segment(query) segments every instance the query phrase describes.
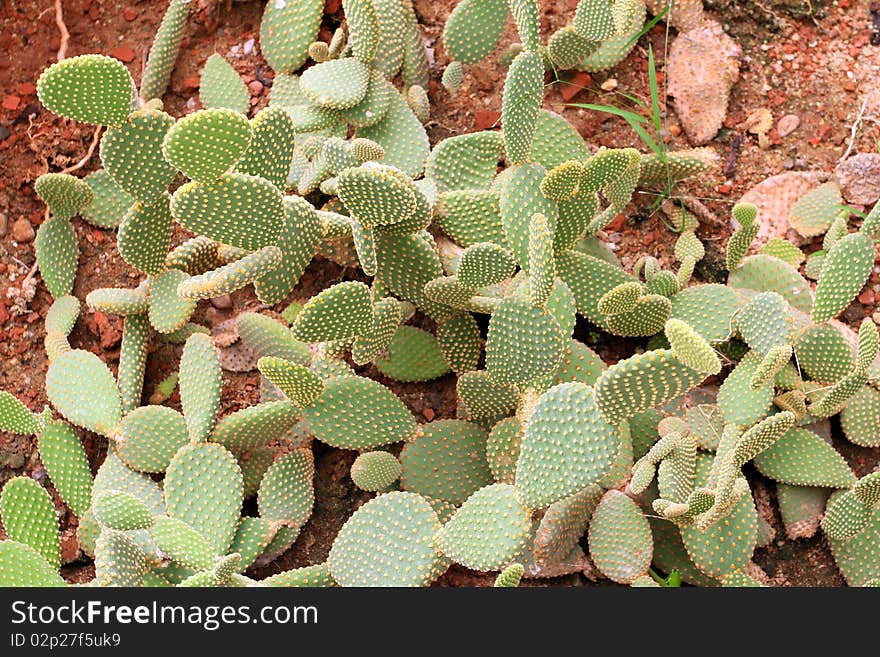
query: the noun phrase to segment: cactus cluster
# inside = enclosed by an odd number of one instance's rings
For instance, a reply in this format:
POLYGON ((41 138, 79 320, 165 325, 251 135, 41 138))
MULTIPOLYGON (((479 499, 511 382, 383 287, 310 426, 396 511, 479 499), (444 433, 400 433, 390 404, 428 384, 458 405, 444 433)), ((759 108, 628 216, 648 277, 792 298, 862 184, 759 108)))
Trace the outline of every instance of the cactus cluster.
MULTIPOLYGON (((442 37, 452 63, 442 75, 447 88, 459 86, 463 68, 492 52, 511 13, 521 42, 503 85, 502 129, 451 136, 431 146, 423 124, 429 115, 428 60, 410 0, 342 0, 346 21, 328 43, 318 40, 322 1, 267 2, 260 33, 263 56, 276 71, 269 104, 249 118, 248 94, 235 69, 218 54, 207 60, 201 83, 202 108, 178 119, 162 111, 161 101, 187 19, 186 1, 171 0, 138 90, 124 65, 101 55, 74 56, 46 69, 37 85, 42 104, 63 117, 108 126, 100 150, 103 168, 84 178, 45 173, 35 188, 50 210, 36 243, 40 272, 55 301, 46 319, 47 409, 36 414, 9 393, 0 393, 0 429, 34 436, 51 484, 78 519, 78 544, 94 561, 96 586, 427 586, 453 565, 497 573, 496 586, 587 570, 624 585, 648 586, 650 566, 700 585, 748 586, 761 524, 743 467, 748 463, 777 484, 783 521, 803 532, 804 509, 815 508, 846 582, 858 586, 879 578, 880 474, 857 475, 822 434, 820 423, 838 414, 845 437, 856 445, 880 445, 880 368, 877 327, 867 318, 856 333, 835 319, 859 292, 874 265, 880 204, 851 232, 830 188, 812 191, 792 209, 792 225, 804 234, 825 235, 815 294, 799 269, 805 254, 781 239, 752 254, 761 218, 752 204, 732 208, 738 227, 727 243, 727 284, 692 281, 704 251, 695 217, 682 210, 672 266, 646 255, 628 272, 602 241, 604 228, 628 206, 637 187, 703 172, 713 159, 698 151, 670 153, 663 163, 632 148, 591 150, 565 118, 542 108, 545 68, 608 68, 625 56, 644 22, 643 0, 580 0, 571 22, 541 43, 537 0, 460 0, 442 37), (257 311, 238 315, 234 328, 260 374, 260 403, 220 416, 224 363, 208 329, 190 321, 199 302, 250 286, 267 307, 289 302, 306 268, 317 255, 351 268, 352 275, 283 312, 284 322, 257 311), (67 341, 82 308, 71 294, 79 256, 70 218, 78 215, 102 228, 117 228, 117 250, 144 277, 136 287, 94 289, 85 298, 87 307, 125 318, 119 366, 115 374, 98 356, 67 341), (257 580, 245 573, 287 551, 311 516, 315 500, 313 443, 360 452, 349 471, 353 486, 376 495, 347 518, 325 561, 257 580), (458 415, 421 424, 386 382, 431 381, 445 376, 456 379, 458 415), (146 357, 153 338, 182 345, 178 375, 153 403, 142 404, 146 357), (573 334, 579 318, 639 346, 631 356, 609 365, 573 334), (81 439, 84 430, 104 438, 107 454, 93 477, 81 439), (165 404, 178 381, 180 410, 165 404), (193 237, 171 247, 185 228, 193 237)), ((0 541, 0 585, 61 586, 59 528, 51 498, 40 482, 16 476, 2 488, 0 512, 8 540, 0 541)))

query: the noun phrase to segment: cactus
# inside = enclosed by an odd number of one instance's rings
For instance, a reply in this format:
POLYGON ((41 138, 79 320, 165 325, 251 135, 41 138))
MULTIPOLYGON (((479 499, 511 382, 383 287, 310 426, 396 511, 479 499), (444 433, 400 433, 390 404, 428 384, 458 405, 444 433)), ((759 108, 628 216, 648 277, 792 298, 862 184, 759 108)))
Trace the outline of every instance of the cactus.
POLYGON ((241 114, 246 114, 250 106, 250 95, 248 89, 235 70, 221 55, 214 53, 208 59, 202 72, 199 92, 203 107, 210 109, 228 109, 241 114))
POLYGON ((436 514, 426 499, 414 493, 402 492, 391 492, 376 497, 358 509, 346 522, 335 538, 327 563, 332 579, 342 586, 427 586, 442 573, 442 558, 434 544, 434 534, 441 526, 436 514))
MULTIPOLYGON (((152 586, 431 585, 453 563, 473 570, 499 571, 498 586, 589 570, 618 583, 641 587, 662 579, 649 566, 699 585, 753 586, 753 549, 769 538, 750 496, 755 476, 774 479, 782 519, 790 536, 812 536, 820 524, 847 583, 861 585, 876 581, 878 473, 858 478, 817 421, 838 416, 846 439, 859 446, 876 446, 880 408, 877 329, 867 320, 856 331, 834 319, 858 295, 874 264, 878 207, 851 233, 836 182, 803 193, 790 210, 791 225, 804 237, 825 237, 804 264, 805 249, 759 226, 758 200, 733 206, 736 229, 726 244, 727 283, 702 283, 699 262, 712 252, 698 237, 698 210, 671 208, 673 269, 660 254, 617 258, 602 231, 631 204, 638 187, 663 188, 717 167, 715 152, 702 148, 657 154, 617 146, 592 150, 567 118, 542 108, 545 68, 603 69, 621 60, 642 34, 645 7, 641 0, 579 0, 569 24, 544 36, 537 0, 461 0, 442 31, 448 62, 441 83, 455 94, 468 67, 496 49, 511 14, 519 42, 505 49, 501 128, 428 140, 436 86, 429 85, 429 60, 411 0, 344 0, 344 26, 319 41, 323 3, 307 0, 266 3, 260 32, 262 52, 275 73, 268 106, 247 119, 253 101, 241 75, 219 54, 207 59, 200 83, 202 109, 176 119, 160 103, 190 12, 186 2, 172 0, 153 44, 138 97, 124 65, 101 55, 74 57, 48 68, 37 85, 41 101, 61 116, 106 126, 100 151, 103 168, 83 178, 47 172, 34 185, 48 212, 35 242, 39 269, 55 301, 45 320, 46 396, 52 406, 38 415, 10 394, 0 392, 0 429, 35 437, 41 461, 59 498, 78 518, 77 539, 95 563, 95 585, 152 586), (97 288, 85 298, 90 309, 124 318, 118 369, 111 371, 74 330, 81 306, 71 294, 79 257, 75 215, 101 228, 117 228, 116 250, 142 277, 131 287, 97 288), (242 573, 272 562, 296 541, 316 506, 315 457, 346 449, 360 451, 348 474, 367 500, 337 534, 326 563, 294 568, 257 582, 242 573), (245 312, 211 331, 191 321, 209 299, 250 285, 268 314, 245 312), (222 366, 258 377, 260 403, 230 408, 222 402, 222 366), (143 405, 147 357, 158 343, 160 358, 180 356, 177 374, 143 405), (435 380, 455 372, 455 398, 438 404, 428 383, 424 424, 409 409, 415 382, 435 380), (603 333, 638 339, 632 356, 605 364, 603 333), (96 433, 98 444, 86 451, 75 426, 96 433), (311 291, 317 274, 320 291, 308 300, 297 291, 302 278, 311 291), (175 224, 195 234, 178 245, 175 224), (344 268, 328 274, 325 258, 344 268)), ((0 543, 0 584, 62 585, 56 512, 37 481, 17 477, 0 493, 0 510, 9 539, 0 543)), ((669 19, 684 32, 702 17, 690 1, 669 19)), ((240 292, 234 307, 252 308, 250 291, 240 292)))
POLYGON ((41 103, 51 111, 61 116, 86 123, 113 126, 121 125, 132 110, 135 98, 134 84, 128 71, 121 62, 113 58, 101 55, 88 54, 69 58, 52 65, 41 74, 37 84, 37 92, 41 103))

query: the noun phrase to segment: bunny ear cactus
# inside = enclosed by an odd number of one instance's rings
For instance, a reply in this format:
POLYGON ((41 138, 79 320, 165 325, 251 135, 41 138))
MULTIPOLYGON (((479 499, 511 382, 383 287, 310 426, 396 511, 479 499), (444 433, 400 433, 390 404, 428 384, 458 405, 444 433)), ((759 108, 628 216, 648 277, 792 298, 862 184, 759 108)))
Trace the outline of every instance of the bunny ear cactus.
POLYGON ((163 17, 152 43, 141 79, 140 96, 145 100, 161 97, 165 92, 177 59, 187 20, 189 16, 190 5, 188 0, 170 0, 168 7, 163 17))
POLYGON ((91 54, 68 58, 51 66, 42 73, 37 84, 37 92, 41 103, 55 114, 86 123, 110 126, 121 125, 132 110, 135 100, 134 83, 126 67, 118 60, 107 56, 91 54))

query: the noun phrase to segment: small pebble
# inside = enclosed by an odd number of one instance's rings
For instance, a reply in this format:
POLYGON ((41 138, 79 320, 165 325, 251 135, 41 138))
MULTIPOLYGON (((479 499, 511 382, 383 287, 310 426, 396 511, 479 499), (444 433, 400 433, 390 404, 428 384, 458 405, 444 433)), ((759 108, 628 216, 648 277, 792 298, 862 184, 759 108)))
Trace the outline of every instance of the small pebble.
POLYGON ((793 114, 789 114, 780 118, 776 127, 780 137, 783 138, 792 133, 799 125, 800 121, 799 117, 793 114))
POLYGON ((12 236, 15 241, 19 243, 27 243, 32 241, 35 236, 34 228, 26 218, 22 217, 13 223, 12 230, 12 236))
POLYGON ((8 217, 6 214, 0 213, 0 238, 4 237, 6 234, 8 226, 8 217))
POLYGON ((260 95, 263 90, 263 84, 258 80, 252 80, 248 85, 249 90, 252 96, 256 96, 260 95))
POLYGON ((605 91, 611 91, 615 90, 618 86, 618 81, 614 78, 609 78, 603 82, 600 86, 601 89, 605 91))

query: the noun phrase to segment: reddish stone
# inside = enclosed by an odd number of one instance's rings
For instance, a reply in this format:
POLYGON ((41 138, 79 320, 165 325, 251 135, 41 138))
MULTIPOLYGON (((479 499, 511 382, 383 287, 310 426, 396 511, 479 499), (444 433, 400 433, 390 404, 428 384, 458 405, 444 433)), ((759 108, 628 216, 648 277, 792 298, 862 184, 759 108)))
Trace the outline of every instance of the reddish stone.
POLYGON ((475 119, 474 126, 476 130, 485 130, 496 126, 502 114, 498 111, 484 110, 478 110, 474 112, 475 119))
POLYGON ((875 298, 875 292, 870 288, 866 288, 858 297, 858 301, 864 305, 870 306, 874 304, 875 298))
POLYGON ((622 230, 627 219, 626 214, 620 213, 606 226, 606 230, 610 232, 618 232, 622 230))
POLYGON ((3 109, 9 110, 13 110, 17 109, 21 101, 21 97, 14 95, 8 95, 2 100, 2 105, 3 109))
POLYGON ((720 185, 716 186, 715 190, 719 193, 724 194, 728 194, 730 193, 732 188, 731 185, 725 183, 720 185))
POLYGON ((257 96, 261 94, 264 88, 262 83, 258 80, 254 80, 250 82, 249 81, 248 86, 249 90, 252 96, 257 96))
POLYGON ((134 8, 130 7, 126 7, 123 11, 123 15, 125 19, 130 22, 136 19, 138 14, 134 8))
POLYGON ((340 10, 341 4, 341 0, 326 0, 325 2, 324 13, 330 15, 336 14, 340 10))
POLYGON ((570 102, 575 96, 592 83, 592 78, 590 74, 586 72, 578 72, 568 80, 560 85, 560 94, 565 102, 570 102))
POLYGON ((135 57, 135 53, 133 49, 128 46, 118 46, 110 51, 109 55, 125 63, 129 63, 133 61, 135 57))
POLYGON ((422 412, 423 416, 430 422, 435 418, 435 412, 429 407, 425 407, 422 412))
POLYGON ((16 86, 16 91, 19 95, 24 96, 28 96, 36 94, 36 88, 34 84, 27 82, 29 83, 21 83, 16 86))

